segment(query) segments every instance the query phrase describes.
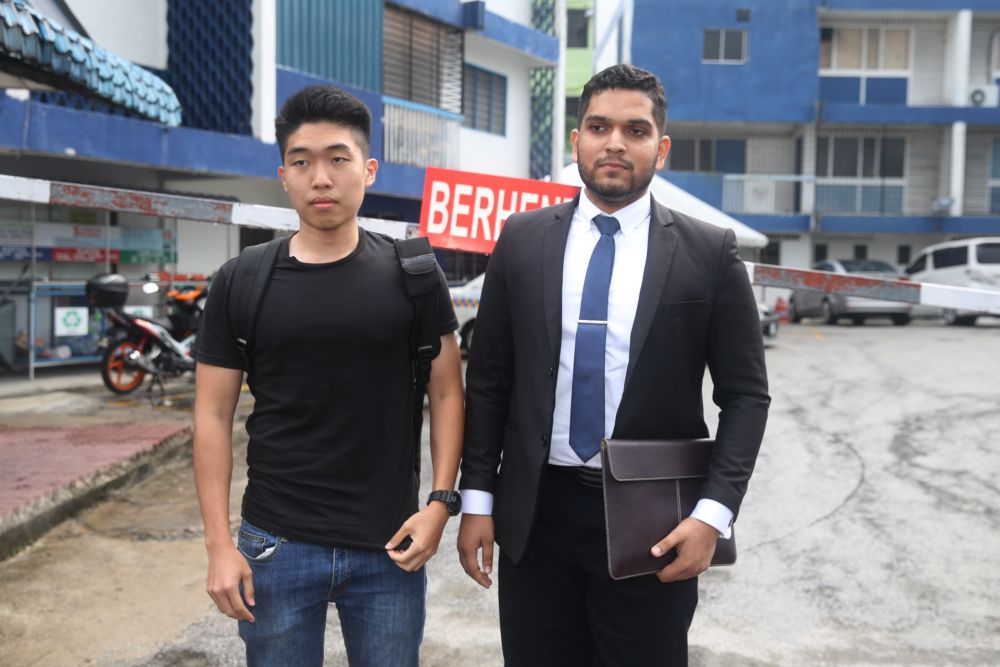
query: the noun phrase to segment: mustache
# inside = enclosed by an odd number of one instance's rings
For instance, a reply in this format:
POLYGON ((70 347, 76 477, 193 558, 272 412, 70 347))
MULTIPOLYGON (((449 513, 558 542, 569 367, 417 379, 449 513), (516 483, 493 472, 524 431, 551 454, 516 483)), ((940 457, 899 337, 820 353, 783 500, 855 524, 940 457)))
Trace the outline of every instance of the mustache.
POLYGON ((623 158, 606 158, 601 160, 600 160, 595 163, 595 168, 598 168, 607 164, 618 164, 622 165, 629 170, 633 170, 633 163, 623 158))

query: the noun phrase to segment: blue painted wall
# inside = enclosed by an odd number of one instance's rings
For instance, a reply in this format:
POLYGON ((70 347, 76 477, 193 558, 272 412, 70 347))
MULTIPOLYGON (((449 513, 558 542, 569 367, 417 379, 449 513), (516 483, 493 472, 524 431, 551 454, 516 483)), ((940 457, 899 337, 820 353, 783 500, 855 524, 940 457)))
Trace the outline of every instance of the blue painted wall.
POLYGON ((785 215, 753 214, 729 214, 755 230, 767 233, 793 232, 802 233, 810 231, 810 216, 807 214, 785 215))
POLYGON ((723 190, 723 173, 679 172, 667 170, 659 173, 662 177, 693 195, 718 208, 722 208, 723 190))
POLYGON ((673 120, 734 120, 792 122, 807 122, 814 119, 819 87, 818 66, 819 52, 815 0, 693 0, 635 0, 633 35, 633 63, 659 75, 666 89, 669 107, 669 118, 673 120), (748 29, 748 61, 741 65, 702 63, 703 31, 711 28, 748 29), (737 8, 751 9, 751 21, 741 24, 736 18, 737 8), (816 33, 814 40, 802 38, 816 33))
POLYGON ((819 0, 819 5, 829 10, 853 10, 876 11, 894 10, 901 11, 957 11, 963 9, 968 9, 980 11, 997 11, 997 0, 819 0))
POLYGON ((957 122, 964 122, 970 125, 1000 125, 1000 107, 989 108, 961 107, 921 107, 883 104, 873 104, 864 106, 856 104, 831 104, 824 104, 820 115, 823 122, 837 123, 937 125, 947 125, 957 122))
POLYGON ((228 134, 182 127, 170 128, 154 122, 17 100, 4 95, 0 99, 0 147, 21 151, 64 156, 71 153, 79 158, 182 170, 195 173, 236 175, 276 179, 277 154, 273 146, 244 135, 228 134))

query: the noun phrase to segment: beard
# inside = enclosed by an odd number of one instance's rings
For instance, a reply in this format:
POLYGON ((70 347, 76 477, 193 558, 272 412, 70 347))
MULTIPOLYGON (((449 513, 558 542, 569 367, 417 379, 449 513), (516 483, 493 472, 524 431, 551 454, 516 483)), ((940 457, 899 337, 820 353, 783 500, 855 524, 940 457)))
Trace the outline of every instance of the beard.
POLYGON ((578 163, 578 167, 581 179, 590 192, 606 202, 612 203, 631 202, 639 198, 648 188, 655 173, 655 163, 651 163, 648 169, 639 171, 634 163, 623 159, 614 160, 624 164, 629 168, 622 174, 623 178, 605 178, 601 180, 595 175, 600 167, 601 161, 597 162, 593 168, 585 167, 582 162, 578 163))

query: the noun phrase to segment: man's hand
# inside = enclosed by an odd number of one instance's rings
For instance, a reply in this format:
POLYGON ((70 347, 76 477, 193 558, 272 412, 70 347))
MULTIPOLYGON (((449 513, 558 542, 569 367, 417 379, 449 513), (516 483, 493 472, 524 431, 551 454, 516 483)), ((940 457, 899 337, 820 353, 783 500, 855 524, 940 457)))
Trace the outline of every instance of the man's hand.
POLYGON ((252 572, 246 559, 231 543, 209 552, 209 566, 207 580, 207 591, 221 612, 234 619, 254 622, 255 618, 248 608, 255 605, 252 572), (241 582, 243 589, 242 596, 240 589, 241 582))
POLYGON ((664 583, 683 580, 697 576, 708 568, 714 554, 719 533, 715 528, 697 519, 689 517, 685 519, 667 536, 651 548, 652 556, 659 557, 676 547, 677 557, 657 574, 657 578, 664 583))
POLYGON ((447 506, 442 502, 432 501, 422 510, 411 516, 392 537, 385 547, 390 558, 402 569, 408 572, 418 571, 436 552, 448 517, 447 506), (402 551, 395 551, 408 536, 413 541, 402 551))
POLYGON ((488 589, 492 584, 491 574, 493 565, 494 537, 494 524, 492 516, 486 515, 463 514, 461 522, 457 544, 460 562, 467 575, 483 587, 488 589), (480 548, 482 552, 482 562, 481 567, 478 556, 480 548))

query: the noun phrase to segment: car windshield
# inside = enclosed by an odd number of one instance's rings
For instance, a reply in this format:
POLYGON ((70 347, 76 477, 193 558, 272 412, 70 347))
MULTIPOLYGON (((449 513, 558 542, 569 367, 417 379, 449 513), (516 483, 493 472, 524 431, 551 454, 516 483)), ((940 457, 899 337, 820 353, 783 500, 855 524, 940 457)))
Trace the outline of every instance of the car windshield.
POLYGON ((977 252, 976 256, 979 264, 1000 264, 1000 243, 982 243, 977 246, 977 252))
POLYGON ((851 273, 858 273, 881 272, 896 273, 896 269, 892 266, 885 262, 877 260, 840 260, 846 272, 851 273))

